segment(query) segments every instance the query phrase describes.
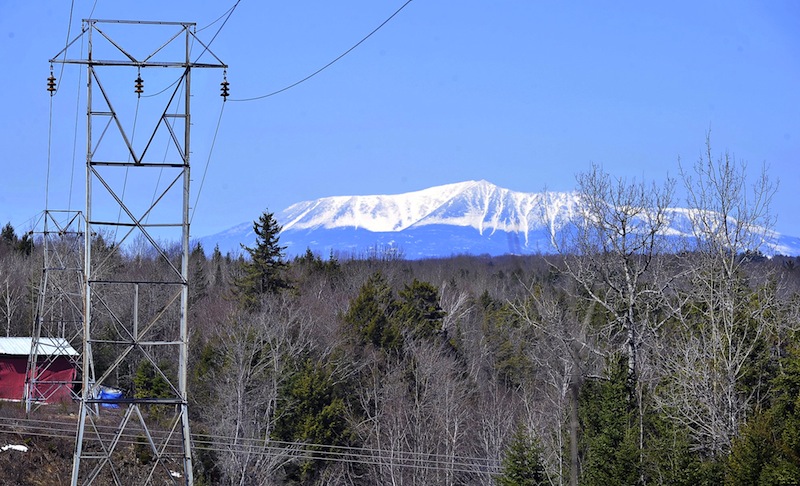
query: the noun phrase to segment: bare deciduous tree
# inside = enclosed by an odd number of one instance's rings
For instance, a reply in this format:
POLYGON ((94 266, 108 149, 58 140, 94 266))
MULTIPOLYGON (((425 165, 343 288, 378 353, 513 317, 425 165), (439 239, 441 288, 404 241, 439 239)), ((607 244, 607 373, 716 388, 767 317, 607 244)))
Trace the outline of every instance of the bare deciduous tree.
MULTIPOLYGON (((613 178, 594 165, 591 172, 579 174, 578 179, 581 209, 584 213, 571 238, 573 245, 560 247, 566 272, 573 277, 589 300, 601 306, 610 317, 608 332, 619 332, 628 362, 628 374, 632 383, 637 382, 637 356, 641 342, 641 327, 648 324, 649 316, 643 314, 643 302, 658 297, 661 283, 652 277, 658 274, 653 267, 660 262, 656 257, 665 250, 664 232, 670 224, 669 209, 672 203, 674 182, 669 178, 663 187, 613 178)), ((617 339, 610 335, 612 343, 617 339)))
POLYGON ((532 410, 529 393, 525 393, 528 415, 532 417, 528 425, 540 431, 539 436, 544 449, 549 476, 560 485, 568 481, 572 485, 577 485, 579 474, 579 461, 578 440, 579 436, 578 399, 581 385, 585 377, 603 368, 603 361, 607 356, 607 350, 600 349, 590 323, 596 303, 591 302, 582 321, 551 291, 539 284, 525 284, 529 297, 523 302, 510 304, 515 313, 534 330, 535 339, 527 349, 528 356, 537 366, 539 381, 547 385, 539 390, 538 400, 546 402, 532 410), (565 417, 568 417, 568 437, 564 436, 562 424, 565 417), (569 443, 569 463, 565 465, 563 452, 569 443))
POLYGON ((776 289, 768 276, 761 275, 758 281, 749 280, 746 268, 752 257, 759 255, 770 233, 773 220, 768 208, 775 189, 763 166, 755 183, 748 188, 746 166, 727 153, 715 159, 707 138, 706 154, 694 164, 692 172, 682 170, 694 236, 690 250, 682 255, 682 266, 686 279, 684 285, 677 288, 675 314, 681 327, 673 335, 669 346, 662 349, 667 383, 659 396, 665 411, 689 431, 700 449, 711 455, 726 454, 759 390, 743 388, 742 383, 751 361, 767 335, 773 331, 774 319, 769 315, 777 309, 776 289))
POLYGON ((227 484, 270 484, 278 467, 289 458, 291 450, 280 452, 281 447, 271 442, 280 385, 288 377, 287 369, 297 358, 310 347, 310 317, 283 295, 263 297, 258 313, 239 312, 230 317, 236 321, 220 329, 215 341, 223 365, 210 373, 207 379, 213 380, 211 401, 207 404, 198 404, 204 413, 214 419, 209 421, 213 435, 221 438, 220 447, 229 451, 220 453, 218 466, 223 473, 227 484))

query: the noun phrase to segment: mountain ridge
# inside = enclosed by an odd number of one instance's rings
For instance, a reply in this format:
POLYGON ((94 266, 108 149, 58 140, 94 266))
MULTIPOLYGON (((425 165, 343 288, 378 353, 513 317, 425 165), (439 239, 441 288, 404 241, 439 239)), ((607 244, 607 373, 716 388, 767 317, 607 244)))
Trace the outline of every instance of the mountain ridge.
MULTIPOLYGON (((427 258, 448 257, 457 254, 523 254, 555 252, 555 242, 565 227, 582 219, 580 195, 576 192, 549 192, 531 193, 514 191, 497 186, 484 179, 449 184, 393 195, 333 196, 295 203, 274 215, 282 230, 280 236, 288 257, 303 255, 308 249, 317 254, 343 253, 356 257, 373 252, 377 249, 399 251, 407 258, 427 258)), ((242 223, 217 234, 199 238, 204 247, 209 248, 219 245, 221 251, 239 253, 243 244, 250 246, 256 242, 251 223, 242 223)), ((800 255, 800 239, 772 232, 764 243, 766 254, 800 255)), ((691 236, 692 210, 676 207, 666 209, 673 222, 663 234, 667 237, 691 236)))

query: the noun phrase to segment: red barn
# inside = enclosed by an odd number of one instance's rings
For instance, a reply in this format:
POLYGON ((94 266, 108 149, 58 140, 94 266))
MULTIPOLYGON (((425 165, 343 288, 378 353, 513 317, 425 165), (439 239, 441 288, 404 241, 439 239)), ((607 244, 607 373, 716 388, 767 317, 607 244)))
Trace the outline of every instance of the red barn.
MULTIPOLYGON (((36 371, 37 378, 31 392, 34 399, 50 403, 70 399, 70 394, 76 378, 76 370, 75 361, 79 355, 64 338, 40 338, 37 352, 38 356, 38 367, 36 371)), ((7 337, 0 339, 0 399, 21 400, 25 399, 25 387, 28 362, 31 350, 32 338, 28 337, 7 337)))

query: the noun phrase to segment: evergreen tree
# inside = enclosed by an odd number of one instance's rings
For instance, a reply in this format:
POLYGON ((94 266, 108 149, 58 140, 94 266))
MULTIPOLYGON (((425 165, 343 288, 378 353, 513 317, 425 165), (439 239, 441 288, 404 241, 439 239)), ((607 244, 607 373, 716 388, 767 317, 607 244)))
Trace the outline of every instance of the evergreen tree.
POLYGON ((580 479, 580 485, 637 485, 640 478, 640 462, 639 458, 638 429, 635 423, 636 415, 630 389, 634 385, 629 379, 625 357, 616 362, 607 380, 590 380, 583 385, 579 399, 579 414, 583 433, 580 440, 584 457, 580 479))
POLYGON ((206 297, 208 292, 208 278, 206 270, 206 258, 202 246, 198 241, 191 251, 189 259, 190 267, 189 271, 190 275, 189 286, 189 303, 191 305, 206 297))
POLYGON ((276 293, 291 286, 284 275, 287 264, 284 260, 283 252, 286 248, 279 245, 279 234, 282 228, 275 219, 272 213, 265 211, 253 225, 253 230, 256 236, 256 243, 254 247, 241 246, 249 254, 250 260, 243 263, 243 275, 236 279, 235 284, 237 294, 244 307, 253 307, 257 305, 262 295, 276 293))
MULTIPOLYGON (((32 236, 32 232, 24 234, 22 238, 18 238, 14 228, 9 221, 0 231, 0 250, 4 249, 13 250, 26 256, 28 256, 32 253, 34 246, 34 242, 32 236)), ((0 255, 4 252, 0 251, 0 255)))
POLYGON ((25 233, 19 241, 17 245, 16 250, 20 253, 26 256, 30 256, 33 251, 34 247, 34 242, 31 233, 25 233))
POLYGON ((217 243, 213 251, 211 260, 213 269, 214 270, 213 285, 216 287, 222 287, 225 282, 223 271, 223 257, 219 248, 219 246, 217 243))
MULTIPOLYGON (((346 383, 336 377, 328 368, 307 359, 300 369, 290 376, 281 392, 282 399, 275 414, 277 418, 273 434, 274 439, 289 442, 304 442, 315 445, 309 448, 325 450, 324 445, 339 446, 352 446, 352 432, 347 421, 348 407, 345 399, 346 391, 346 383)), ((320 465, 314 460, 306 460, 298 464, 288 465, 285 469, 289 480, 311 485, 320 465)))
MULTIPOLYGON (((148 360, 142 360, 136 370, 133 380, 136 398, 168 398, 173 396, 173 391, 170 385, 148 360)), ((162 363, 161 368, 168 368, 167 363, 162 363)))
POLYGON ((9 221, 0 231, 0 242, 8 247, 13 248, 17 243, 18 239, 13 226, 9 221))
POLYGON ((432 337, 440 331, 442 320, 445 315, 439 304, 439 289, 430 283, 420 281, 415 278, 410 285, 406 284, 403 289, 399 292, 400 302, 397 317, 405 329, 411 330, 414 335, 420 337, 432 337))
POLYGON ((729 473, 725 483, 731 485, 800 485, 800 351, 795 347, 783 361, 782 373, 773 380, 773 401, 769 408, 755 415, 743 429, 739 437, 734 439, 732 450, 728 460, 729 473))
POLYGON ((502 474, 495 479, 498 486, 540 486, 550 484, 544 469, 541 450, 537 441, 527 432, 522 427, 518 427, 503 459, 502 466, 502 474))
POLYGON ((370 343, 387 351, 399 349, 402 344, 402 336, 395 322, 395 315, 397 311, 397 303, 391 289, 382 273, 378 272, 369 277, 367 281, 362 287, 358 295, 352 302, 343 320, 349 324, 361 341, 370 343))

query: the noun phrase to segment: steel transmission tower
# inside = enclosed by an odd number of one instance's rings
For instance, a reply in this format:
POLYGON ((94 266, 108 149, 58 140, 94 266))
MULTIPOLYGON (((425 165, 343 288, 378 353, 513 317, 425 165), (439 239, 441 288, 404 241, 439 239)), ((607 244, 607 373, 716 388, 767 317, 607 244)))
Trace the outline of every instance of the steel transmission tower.
MULTIPOLYGON (((83 275, 84 269, 83 256, 84 230, 85 224, 82 212, 66 210, 45 210, 42 236, 43 254, 43 265, 32 332, 31 346, 27 368, 24 396, 27 414, 55 396, 78 398, 74 395, 79 388, 80 377, 84 374, 80 355, 73 352, 83 346, 83 275), (56 365, 59 356, 66 356, 76 373, 72 379, 53 379, 50 373, 56 365)), ((92 371, 86 370, 91 378, 92 371)))
MULTIPOLYGON (((194 23, 84 19, 81 33, 49 62, 87 66, 86 193, 84 255, 82 373, 80 406, 71 484, 123 484, 123 480, 152 484, 193 484, 192 456, 187 394, 189 251, 190 145, 191 74, 195 68, 227 68, 196 35, 194 23), (80 37, 88 43, 87 57, 79 59, 59 58, 80 37), (205 57, 213 62, 198 62, 205 57)), ((221 94, 228 93, 226 79, 221 94)))

